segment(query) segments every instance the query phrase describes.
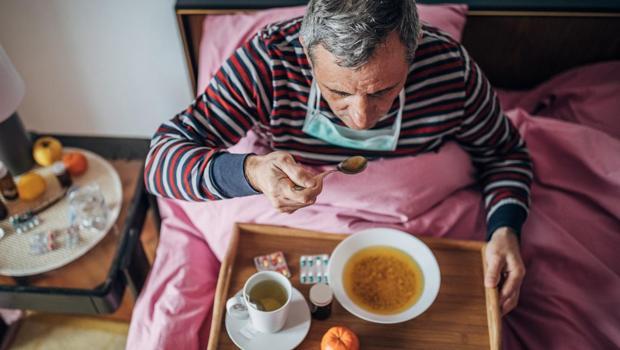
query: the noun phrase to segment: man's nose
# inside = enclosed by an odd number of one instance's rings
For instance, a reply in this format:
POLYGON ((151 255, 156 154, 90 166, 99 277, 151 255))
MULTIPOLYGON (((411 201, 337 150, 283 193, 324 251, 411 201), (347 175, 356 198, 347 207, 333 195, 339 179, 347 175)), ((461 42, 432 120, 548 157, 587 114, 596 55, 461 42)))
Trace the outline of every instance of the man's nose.
POLYGON ((356 97, 355 101, 350 105, 350 115, 354 126, 359 129, 368 129, 373 126, 372 123, 371 108, 368 102, 368 97, 356 97))

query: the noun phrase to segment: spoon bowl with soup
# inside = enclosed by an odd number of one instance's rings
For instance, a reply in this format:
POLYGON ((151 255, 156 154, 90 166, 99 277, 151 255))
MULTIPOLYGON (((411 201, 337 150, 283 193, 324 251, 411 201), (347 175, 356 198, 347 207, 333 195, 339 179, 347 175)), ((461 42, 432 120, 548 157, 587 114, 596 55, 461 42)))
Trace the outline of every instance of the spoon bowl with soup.
MULTIPOLYGON (((352 175, 360 173, 366 169, 368 161, 365 157, 357 155, 345 159, 339 163, 337 165, 334 169, 330 169, 323 172, 316 176, 322 180, 328 175, 335 172, 340 172, 348 175, 352 175)), ((304 189, 304 187, 297 185, 295 185, 294 189, 299 191, 304 189)))

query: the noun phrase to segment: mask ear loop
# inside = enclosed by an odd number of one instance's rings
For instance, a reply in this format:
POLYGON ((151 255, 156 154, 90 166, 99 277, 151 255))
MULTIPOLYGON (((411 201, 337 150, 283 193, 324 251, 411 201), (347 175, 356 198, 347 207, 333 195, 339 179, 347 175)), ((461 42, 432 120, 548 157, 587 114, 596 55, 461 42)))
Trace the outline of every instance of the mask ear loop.
POLYGON ((313 83, 315 87, 315 109, 318 113, 320 111, 320 107, 321 93, 319 86, 314 81, 313 83))
POLYGON ((402 121, 402 115, 404 110, 405 100, 405 94, 404 87, 399 93, 399 111, 397 115, 396 121, 393 126, 396 129, 394 133, 397 140, 397 142, 399 137, 402 121))

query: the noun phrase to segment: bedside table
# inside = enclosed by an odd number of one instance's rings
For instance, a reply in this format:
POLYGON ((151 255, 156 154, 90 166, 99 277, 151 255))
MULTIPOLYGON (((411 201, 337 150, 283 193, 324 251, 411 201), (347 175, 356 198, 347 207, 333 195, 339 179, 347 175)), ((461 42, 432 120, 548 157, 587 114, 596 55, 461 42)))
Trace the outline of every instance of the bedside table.
POLYGON ((121 305, 126 287, 130 289, 135 297, 140 293, 150 267, 141 242, 140 237, 150 204, 154 202, 152 196, 147 193, 143 184, 142 173, 149 141, 145 139, 136 139, 56 136, 64 146, 82 148, 96 153, 107 159, 117 171, 120 177, 123 189, 123 201, 120 214, 114 226, 103 239, 83 256, 60 268, 41 274, 23 277, 0 276, 0 308, 24 309, 58 313, 101 314, 113 313, 121 305))

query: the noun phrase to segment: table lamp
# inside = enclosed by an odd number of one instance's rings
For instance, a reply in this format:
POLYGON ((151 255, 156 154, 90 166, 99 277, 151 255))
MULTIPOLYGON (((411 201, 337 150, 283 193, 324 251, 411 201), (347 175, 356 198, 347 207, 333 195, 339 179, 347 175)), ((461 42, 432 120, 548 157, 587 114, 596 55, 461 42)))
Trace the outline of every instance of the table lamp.
POLYGON ((30 138, 25 129, 16 111, 22 100, 25 94, 25 88, 24 83, 1 45, 0 47, 0 160, 14 176, 21 174, 31 169, 34 165, 32 155, 32 146, 30 138))

